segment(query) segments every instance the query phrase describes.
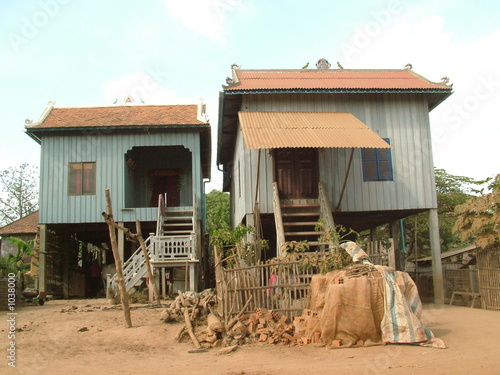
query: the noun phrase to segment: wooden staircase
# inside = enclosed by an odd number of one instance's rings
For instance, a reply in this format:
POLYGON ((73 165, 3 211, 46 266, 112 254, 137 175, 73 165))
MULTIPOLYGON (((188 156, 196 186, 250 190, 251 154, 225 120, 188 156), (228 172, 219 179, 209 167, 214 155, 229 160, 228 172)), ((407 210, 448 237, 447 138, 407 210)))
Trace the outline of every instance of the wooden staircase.
MULTIPOLYGON (((171 267, 181 265, 187 268, 191 267, 193 263, 197 263, 196 254, 196 206, 188 207, 184 209, 180 209, 176 207, 170 208, 165 207, 164 203, 165 199, 160 195, 159 200, 156 234, 146 238, 146 245, 152 267, 171 267)), ((147 274, 145 259, 143 253, 139 247, 125 263, 123 271, 126 289, 128 291, 134 287, 140 285, 147 274)), ((116 273, 108 281, 108 286, 116 286, 116 273)), ((194 278, 194 272, 190 278, 194 278)))
POLYGON ((303 241, 307 241, 311 248, 323 244, 319 241, 319 237, 323 235, 325 231, 316 231, 315 228, 320 219, 320 205, 317 203, 312 203, 310 204, 281 204, 281 208, 282 220, 284 232, 285 242, 294 241, 300 242, 303 241))
POLYGON ((281 203, 277 183, 273 183, 273 203, 277 238, 278 256, 283 256, 283 247, 286 242, 296 241, 297 242, 307 241, 309 247, 309 251, 316 251, 328 245, 328 242, 323 242, 320 238, 324 235, 325 231, 335 228, 331 207, 326 192, 326 188, 323 182, 319 182, 319 195, 317 200, 313 203, 302 203, 298 204, 292 203, 281 203), (322 230, 314 230, 321 220, 324 224, 322 230))
POLYGON ((167 209, 164 214, 161 218, 161 224, 159 233, 156 234, 159 236, 181 236, 190 235, 194 233, 195 229, 194 217, 193 213, 193 209, 187 209, 179 210, 167 209))

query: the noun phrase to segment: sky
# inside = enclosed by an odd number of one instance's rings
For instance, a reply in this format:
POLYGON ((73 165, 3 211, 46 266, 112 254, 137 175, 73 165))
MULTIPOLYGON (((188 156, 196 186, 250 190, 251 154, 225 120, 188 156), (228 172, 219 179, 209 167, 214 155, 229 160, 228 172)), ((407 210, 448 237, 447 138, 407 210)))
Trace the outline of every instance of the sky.
POLYGON ((295 1, 247 0, 27 0, 23 1, 1 1, 0 6, 0 171, 25 162, 39 166, 40 146, 24 133, 25 120, 37 121, 51 100, 61 107, 111 105, 129 95, 150 104, 177 104, 196 103, 201 99, 206 103, 213 134, 213 170, 208 189, 221 189, 221 176, 215 164, 218 115, 218 96, 234 62, 244 69, 299 69, 308 62, 312 68, 321 57, 336 65, 337 60, 346 69, 399 69, 411 62, 414 71, 435 82, 447 75, 455 93, 430 113, 435 168, 444 168, 450 174, 481 179, 499 174, 500 121, 496 111, 500 103, 500 5, 497 1, 443 0, 328 1, 324 0, 295 1))

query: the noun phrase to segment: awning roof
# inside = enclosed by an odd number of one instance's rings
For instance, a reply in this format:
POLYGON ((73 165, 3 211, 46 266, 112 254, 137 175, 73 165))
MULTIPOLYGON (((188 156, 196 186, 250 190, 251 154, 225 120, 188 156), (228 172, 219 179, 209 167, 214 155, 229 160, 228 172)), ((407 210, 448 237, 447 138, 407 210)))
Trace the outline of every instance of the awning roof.
POLYGON ((250 149, 283 148, 297 148, 301 147, 320 148, 390 148, 389 144, 353 115, 351 113, 335 112, 252 112, 240 111, 238 114, 246 147, 250 149))

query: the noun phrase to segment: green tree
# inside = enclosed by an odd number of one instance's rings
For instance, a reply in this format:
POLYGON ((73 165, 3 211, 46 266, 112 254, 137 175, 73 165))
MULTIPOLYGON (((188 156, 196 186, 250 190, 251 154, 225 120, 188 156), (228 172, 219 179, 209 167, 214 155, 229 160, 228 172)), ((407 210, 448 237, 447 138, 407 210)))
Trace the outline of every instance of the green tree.
POLYGON ((213 190, 206 195, 206 212, 207 218, 206 229, 207 233, 212 234, 216 229, 217 231, 224 230, 228 230, 231 228, 230 223, 230 203, 229 194, 217 190, 213 190))
MULTIPOLYGON (((464 203, 476 194, 481 193, 480 187, 485 184, 488 180, 475 180, 469 177, 452 175, 447 173, 444 169, 435 169, 435 174, 438 210, 440 238, 441 240, 441 251, 448 251, 451 247, 464 244, 464 240, 455 233, 453 229, 458 216, 455 212, 455 208, 464 203)), ((424 212, 404 219, 405 240, 410 258, 415 256, 415 247, 417 247, 418 257, 429 255, 430 251, 428 213, 424 212)))
POLYGON ((0 225, 5 225, 30 214, 38 210, 38 168, 27 163, 24 163, 17 167, 11 167, 0 172, 0 225))

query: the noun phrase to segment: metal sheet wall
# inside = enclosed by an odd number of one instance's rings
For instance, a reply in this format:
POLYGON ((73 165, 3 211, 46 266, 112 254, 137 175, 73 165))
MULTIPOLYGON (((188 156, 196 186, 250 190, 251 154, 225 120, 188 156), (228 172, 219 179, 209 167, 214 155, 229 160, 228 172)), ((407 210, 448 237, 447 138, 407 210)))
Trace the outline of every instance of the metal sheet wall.
MULTIPOLYGON (((437 208, 428 109, 424 95, 396 94, 355 94, 349 95, 327 94, 271 94, 269 95, 245 95, 242 105, 242 111, 313 111, 350 112, 367 125, 380 136, 391 140, 394 181, 364 182, 362 174, 361 149, 356 149, 345 193, 340 207, 342 211, 363 211, 437 208)), ((252 211, 255 189, 258 150, 248 150, 243 147, 243 140, 239 132, 236 143, 233 176, 238 175, 237 167, 244 172, 239 182, 233 179, 233 189, 240 184, 245 190, 241 199, 233 198, 236 205, 234 209, 236 222, 252 211)), ((322 149, 319 153, 320 179, 326 183, 332 205, 336 205, 342 188, 351 149, 322 149)), ((259 204, 261 213, 272 213, 272 157, 263 149, 261 156, 259 204)))
POLYGON ((198 201, 198 217, 202 216, 201 203, 201 197, 203 190, 203 182, 201 169, 199 133, 193 132, 172 131, 167 134, 136 134, 120 135, 101 132, 91 132, 68 136, 45 136, 42 140, 40 178, 40 223, 82 223, 103 222, 101 214, 106 208, 104 189, 109 188, 111 192, 115 221, 128 221, 138 219, 144 221, 156 221, 156 208, 142 208, 131 211, 121 211, 125 208, 125 192, 124 185, 126 170, 124 159, 124 154, 134 146, 168 146, 181 145, 190 150, 193 156, 192 161, 192 185, 198 201), (67 192, 68 186, 68 162, 93 162, 96 161, 96 195, 69 196, 67 192))

